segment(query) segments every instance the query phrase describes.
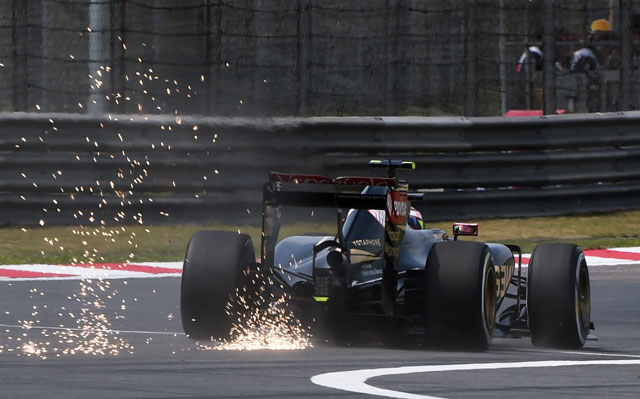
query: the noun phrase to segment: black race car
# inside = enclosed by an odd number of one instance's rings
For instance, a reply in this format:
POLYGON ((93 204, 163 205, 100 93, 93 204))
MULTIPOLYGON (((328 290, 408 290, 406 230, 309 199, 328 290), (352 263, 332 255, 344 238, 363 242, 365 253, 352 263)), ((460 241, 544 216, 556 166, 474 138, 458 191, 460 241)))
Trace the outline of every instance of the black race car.
POLYGON ((223 231, 199 231, 192 237, 186 250, 181 285, 181 317, 185 334, 194 339, 228 339, 239 314, 283 297, 297 309, 299 317, 314 321, 320 330, 342 338, 363 326, 423 335, 426 343, 477 350, 486 350, 494 336, 530 336, 535 346, 578 348, 583 346, 593 326, 590 319, 590 280, 584 253, 576 245, 565 243, 543 244, 535 249, 529 262, 527 277, 522 274, 522 254, 518 246, 458 240, 458 236, 478 234, 478 224, 455 223, 452 238, 440 229, 415 229, 407 227, 407 218, 413 202, 422 200, 422 193, 409 193, 407 181, 398 176, 399 169, 415 168, 411 161, 371 161, 370 165, 387 169, 387 177, 331 177, 271 172, 264 187, 261 256, 257 261, 249 235, 223 231), (335 235, 309 235, 288 237, 277 243, 282 208, 289 207, 329 207, 337 209, 337 231, 335 235))

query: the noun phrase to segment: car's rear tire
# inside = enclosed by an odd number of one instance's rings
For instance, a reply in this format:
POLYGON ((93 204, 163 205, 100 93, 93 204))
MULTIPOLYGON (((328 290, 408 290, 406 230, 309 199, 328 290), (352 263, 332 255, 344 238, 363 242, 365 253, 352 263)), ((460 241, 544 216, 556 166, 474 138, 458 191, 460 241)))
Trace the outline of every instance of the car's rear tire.
POLYGON ((255 267, 255 253, 251 239, 248 235, 231 232, 210 230, 196 232, 192 237, 187 248, 184 261, 181 284, 180 305, 182 325, 187 336, 193 339, 225 339, 230 337, 233 320, 237 319, 236 291, 245 288, 246 275, 255 267))
POLYGON ((485 244, 465 241, 436 243, 430 251, 425 269, 425 329, 428 345, 442 346, 449 349, 486 350, 492 341, 495 324, 496 302, 496 272, 490 250, 485 244))
POLYGON ((585 344, 590 328, 590 285, 588 269, 582 250, 574 244, 562 243, 542 244, 534 249, 528 268, 527 289, 527 313, 532 342, 534 346, 572 349, 580 348, 585 344))

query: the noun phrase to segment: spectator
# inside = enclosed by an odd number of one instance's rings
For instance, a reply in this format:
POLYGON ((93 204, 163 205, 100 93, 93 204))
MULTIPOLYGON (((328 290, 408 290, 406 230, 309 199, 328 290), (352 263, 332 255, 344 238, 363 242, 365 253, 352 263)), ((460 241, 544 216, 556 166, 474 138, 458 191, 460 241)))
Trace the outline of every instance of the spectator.
MULTIPOLYGON (((516 66, 516 71, 521 73, 529 59, 532 62, 534 69, 539 71, 543 69, 543 46, 531 45, 522 54, 519 59, 516 66)), ((566 53, 567 45, 556 48, 558 58, 554 64, 557 70, 560 71, 568 69, 571 57, 566 53)), ((568 33, 564 28, 560 28, 555 35, 556 39, 556 43, 571 40, 577 40, 577 37, 568 33)), ((536 41, 540 43, 542 42, 542 28, 539 27, 535 35, 536 41)))
MULTIPOLYGON (((543 70, 543 53, 541 48, 537 45, 531 45, 526 48, 520 57, 517 63, 516 68, 516 72, 522 72, 526 65, 530 62, 534 65, 534 70, 543 70)), ((535 35, 535 39, 537 43, 541 43, 542 39, 542 29, 541 27, 537 29, 535 35)))
POLYGON ((599 61, 594 48, 589 47, 585 47, 578 50, 574 52, 569 68, 571 72, 582 72, 593 71, 601 69, 601 65, 599 61))
POLYGON ((609 32, 612 30, 609 21, 605 19, 600 19, 593 21, 591 25, 590 26, 590 33, 601 32, 609 32))
POLYGON ((611 26, 607 20, 603 19, 599 19, 592 22, 587 40, 588 45, 574 52, 570 68, 571 72, 581 72, 592 71, 602 69, 617 69, 620 65, 620 47, 608 42, 613 42, 618 40, 616 33, 611 31, 611 26))
POLYGON ((529 46, 523 53, 519 59, 517 63, 516 70, 517 72, 521 72, 527 62, 529 62, 529 58, 531 57, 533 65, 535 70, 542 70, 543 66, 543 54, 541 49, 537 46, 529 46))

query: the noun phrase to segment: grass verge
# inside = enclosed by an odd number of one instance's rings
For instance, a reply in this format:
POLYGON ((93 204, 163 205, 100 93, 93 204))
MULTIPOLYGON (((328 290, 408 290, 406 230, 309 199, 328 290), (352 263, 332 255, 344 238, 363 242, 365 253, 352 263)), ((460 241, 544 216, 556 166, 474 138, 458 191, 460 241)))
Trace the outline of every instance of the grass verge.
MULTIPOLYGON (((219 225, 214 226, 186 225, 154 226, 128 225, 113 227, 93 227, 83 226, 27 228, 13 227, 0 228, 0 264, 96 262, 182 261, 189 238, 195 231, 205 229, 217 229, 247 233, 251 236, 258 254, 260 242, 260 226, 241 226, 219 225)), ((575 243, 584 249, 618 247, 640 246, 640 211, 544 218, 478 220, 480 235, 471 239, 479 241, 520 245, 524 252, 531 252, 536 245, 546 242, 563 241, 575 243)), ((334 233, 334 224, 305 222, 283 225, 280 237, 311 232, 334 233)), ((427 224, 450 232, 452 222, 437 222, 427 224)))

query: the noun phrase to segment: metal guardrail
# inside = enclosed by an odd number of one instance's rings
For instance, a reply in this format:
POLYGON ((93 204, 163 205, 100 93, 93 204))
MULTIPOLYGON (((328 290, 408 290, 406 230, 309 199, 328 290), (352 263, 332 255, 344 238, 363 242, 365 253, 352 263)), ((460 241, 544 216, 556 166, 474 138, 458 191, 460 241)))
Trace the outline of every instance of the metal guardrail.
POLYGON ((432 220, 463 218, 532 216, 640 208, 640 112, 512 118, 401 117, 225 118, 127 115, 95 116, 61 114, 0 114, 0 224, 51 224, 136 222, 142 219, 146 223, 226 221, 250 223, 259 221, 262 186, 269 170, 329 175, 373 175, 379 172, 365 166, 370 158, 397 158, 415 160, 418 170, 406 173, 412 188, 426 192, 426 203, 416 205, 432 220))

